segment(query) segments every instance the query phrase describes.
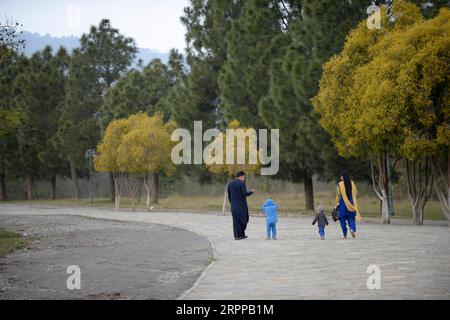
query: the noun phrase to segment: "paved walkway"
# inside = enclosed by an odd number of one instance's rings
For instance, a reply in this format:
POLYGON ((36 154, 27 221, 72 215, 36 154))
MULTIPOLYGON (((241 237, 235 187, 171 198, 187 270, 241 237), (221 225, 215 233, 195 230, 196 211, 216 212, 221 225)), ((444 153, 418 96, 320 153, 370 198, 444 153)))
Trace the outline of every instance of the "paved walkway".
POLYGON ((122 211, 117 212, 104 209, 9 205, 0 205, 0 214, 65 214, 162 224, 184 228, 207 237, 212 243, 215 253, 215 259, 204 271, 193 287, 180 297, 186 299, 450 299, 450 229, 445 226, 426 226, 359 224, 358 239, 342 240, 338 225, 333 223, 327 228, 327 240, 321 242, 318 238, 317 229, 311 225, 311 218, 281 218, 278 225, 279 240, 275 241, 265 241, 265 222, 263 218, 251 217, 248 232, 249 239, 241 241, 233 240, 231 229, 231 217, 209 214, 154 212, 149 213, 122 211), (366 272, 369 265, 377 265, 381 271, 381 289, 369 290, 366 284, 370 275, 366 272))

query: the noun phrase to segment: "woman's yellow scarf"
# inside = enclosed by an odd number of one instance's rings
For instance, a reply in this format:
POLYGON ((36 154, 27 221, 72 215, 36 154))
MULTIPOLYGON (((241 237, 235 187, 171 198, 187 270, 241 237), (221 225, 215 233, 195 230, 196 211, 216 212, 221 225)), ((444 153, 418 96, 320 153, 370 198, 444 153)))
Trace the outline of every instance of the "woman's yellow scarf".
POLYGON ((357 190, 356 186, 353 181, 351 181, 352 189, 352 193, 353 205, 350 201, 347 196, 345 186, 343 181, 340 181, 337 188, 336 199, 336 207, 339 203, 339 200, 341 195, 343 199, 346 206, 349 211, 356 212, 356 220, 359 221, 361 220, 361 217, 357 203, 357 190))

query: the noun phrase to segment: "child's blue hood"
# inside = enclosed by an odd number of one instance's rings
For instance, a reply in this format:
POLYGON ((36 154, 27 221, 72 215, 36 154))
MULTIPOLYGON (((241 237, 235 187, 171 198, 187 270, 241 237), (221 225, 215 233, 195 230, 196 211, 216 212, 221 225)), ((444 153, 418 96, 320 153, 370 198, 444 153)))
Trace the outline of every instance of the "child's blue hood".
POLYGON ((267 199, 264 204, 263 207, 273 207, 277 205, 275 202, 270 199, 267 199))

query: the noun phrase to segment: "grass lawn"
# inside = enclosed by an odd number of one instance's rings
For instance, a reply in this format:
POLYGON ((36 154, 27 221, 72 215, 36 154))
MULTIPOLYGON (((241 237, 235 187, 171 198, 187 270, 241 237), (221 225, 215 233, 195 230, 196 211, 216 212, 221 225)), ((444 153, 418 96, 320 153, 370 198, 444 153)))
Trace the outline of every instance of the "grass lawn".
MULTIPOLYGON (((160 198, 159 203, 154 206, 154 210, 179 210, 198 211, 202 212, 209 211, 222 211, 223 195, 180 195, 174 194, 169 196, 160 198)), ((255 194, 248 198, 249 207, 251 214, 255 215, 259 213, 259 209, 267 198, 269 197, 279 203, 281 216, 311 215, 314 213, 304 210, 304 194, 290 192, 279 194, 272 194, 256 192, 255 194)), ((369 217, 379 217, 379 202, 377 198, 363 194, 358 200, 362 216, 369 217)), ((9 203, 18 203, 41 204, 69 206, 90 206, 88 199, 59 199, 55 200, 11 201, 9 203)), ((430 200, 425 208, 425 219, 430 220, 445 220, 438 201, 430 200)), ((406 219, 412 219, 410 203, 408 199, 396 199, 394 202, 396 212, 395 217, 406 219)), ((323 204, 328 214, 334 205, 334 194, 319 191, 315 193, 315 202, 316 206, 323 204)), ((102 208, 113 208, 115 205, 106 198, 96 198, 92 206, 102 208)), ((131 199, 123 197, 121 201, 121 208, 131 208, 131 199)), ((141 210, 145 208, 145 198, 141 198, 141 203, 136 205, 136 210, 141 210)), ((227 210, 229 210, 229 206, 227 202, 227 210)))
POLYGON ((20 234, 17 234, 4 229, 0 229, 0 257, 1 257, 16 250, 24 248, 25 244, 25 242, 20 234))

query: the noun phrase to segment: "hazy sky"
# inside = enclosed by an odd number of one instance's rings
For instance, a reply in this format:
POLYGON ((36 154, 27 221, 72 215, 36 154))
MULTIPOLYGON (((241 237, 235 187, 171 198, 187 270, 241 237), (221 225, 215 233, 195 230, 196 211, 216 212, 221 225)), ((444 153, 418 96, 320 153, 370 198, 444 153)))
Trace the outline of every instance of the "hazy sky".
POLYGON ((23 24, 23 30, 44 34, 48 33, 53 36, 67 36, 71 35, 78 36, 88 31, 91 25, 97 25, 102 18, 110 18, 113 27, 120 29, 120 32, 135 39, 138 46, 166 52, 171 48, 177 48, 181 50, 184 48, 184 36, 185 30, 179 19, 183 12, 183 8, 189 4, 189 0, 62 0, 0 0, 0 18, 3 23, 6 18, 16 20, 23 24))

